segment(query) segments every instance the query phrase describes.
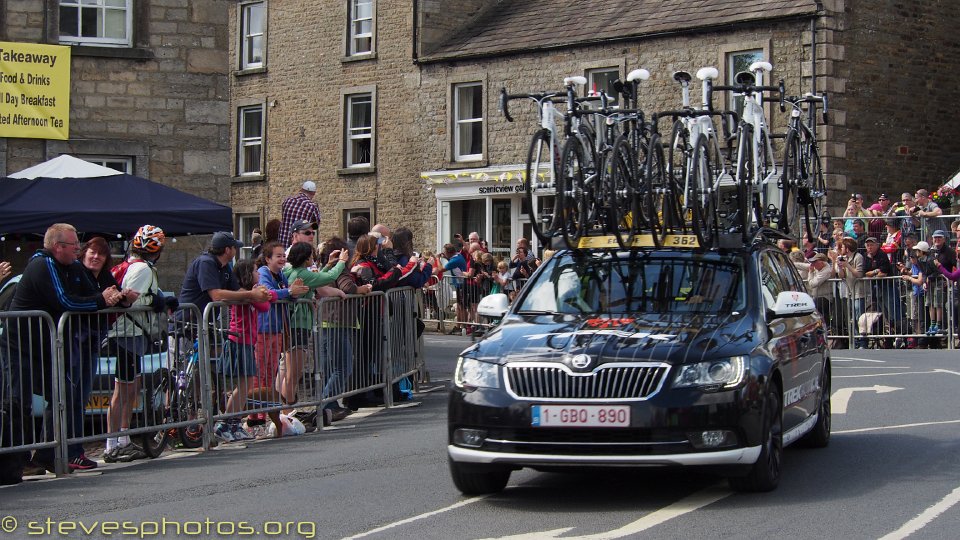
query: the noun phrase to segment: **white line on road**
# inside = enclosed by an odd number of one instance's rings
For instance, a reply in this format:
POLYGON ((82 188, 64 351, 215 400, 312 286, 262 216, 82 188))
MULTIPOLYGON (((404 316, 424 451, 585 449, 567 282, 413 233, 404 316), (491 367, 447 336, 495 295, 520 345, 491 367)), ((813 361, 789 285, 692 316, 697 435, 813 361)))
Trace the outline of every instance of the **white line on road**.
MULTIPOLYGON (((921 372, 908 372, 886 373, 855 375, 836 375, 832 376, 833 379, 852 378, 860 378, 883 377, 896 376, 912 374, 935 374, 946 370, 936 370, 921 372)), ((960 375, 960 373, 956 374, 960 375)))
POLYGON ((952 420, 948 421, 939 421, 919 423, 904 424, 889 426, 884 426, 836 431, 832 431, 832 435, 837 435, 866 432, 888 430, 935 425, 954 424, 960 424, 960 420, 952 420))
MULTIPOLYGON (((561 540, 612 540, 622 538, 639 533, 670 520, 694 511, 730 496, 733 492, 717 484, 695 493, 664 508, 655 511, 639 519, 620 528, 595 534, 580 536, 563 536, 561 540)), ((573 527, 549 530, 504 537, 496 540, 540 540, 550 538, 558 538, 560 534, 570 531, 573 527)))
POLYGON ((906 523, 898 529, 880 538, 880 540, 899 540, 907 537, 923 528, 941 514, 960 501, 960 486, 934 505, 928 508, 906 523))
POLYGON ((885 369, 909 369, 911 366, 834 366, 834 369, 872 369, 876 370, 885 369))
POLYGON ((886 363, 886 361, 880 360, 868 359, 864 358, 850 357, 835 356, 830 359, 833 361, 846 362, 855 361, 859 361, 875 363, 886 363))
POLYGON ((484 495, 464 500, 449 506, 392 523, 377 528, 357 535, 346 537, 341 540, 350 540, 362 538, 368 536, 403 525, 458 508, 480 501, 488 497, 490 495, 484 495))

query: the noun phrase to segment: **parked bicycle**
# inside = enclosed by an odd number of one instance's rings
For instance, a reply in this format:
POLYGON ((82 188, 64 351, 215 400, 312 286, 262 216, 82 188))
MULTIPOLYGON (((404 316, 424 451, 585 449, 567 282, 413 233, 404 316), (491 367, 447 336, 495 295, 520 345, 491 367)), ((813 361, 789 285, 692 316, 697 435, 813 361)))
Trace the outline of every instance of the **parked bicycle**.
POLYGON ((827 190, 821 163, 816 131, 816 106, 819 102, 823 105, 822 116, 824 125, 828 122, 828 103, 826 94, 818 96, 808 93, 801 97, 791 96, 784 99, 791 107, 790 118, 786 135, 782 179, 781 221, 784 232, 797 236, 805 232, 810 239, 816 238, 819 220, 825 208, 827 190), (807 104, 807 111, 803 110, 802 104, 807 104), (804 112, 807 112, 808 120, 804 120, 804 112))
POLYGON ((764 75, 772 71, 772 65, 764 60, 752 63, 747 72, 741 72, 735 75, 735 85, 713 85, 711 80, 706 83, 705 94, 709 109, 713 110, 712 95, 713 91, 727 91, 744 97, 744 110, 737 129, 737 149, 734 168, 737 190, 736 199, 737 205, 736 214, 744 241, 748 241, 751 235, 751 226, 754 222, 759 226, 778 225, 781 220, 780 210, 773 201, 781 202, 780 191, 783 187, 776 163, 763 104, 774 99, 764 97, 764 92, 778 92, 781 110, 785 110, 784 99, 785 92, 783 80, 776 86, 763 86, 764 75))

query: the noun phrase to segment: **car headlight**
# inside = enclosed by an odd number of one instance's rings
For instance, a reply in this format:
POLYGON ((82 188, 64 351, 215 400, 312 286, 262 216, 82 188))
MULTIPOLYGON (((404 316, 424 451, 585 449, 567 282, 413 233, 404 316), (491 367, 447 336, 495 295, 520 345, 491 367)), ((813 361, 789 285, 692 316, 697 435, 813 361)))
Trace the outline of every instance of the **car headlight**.
POLYGON ((698 387, 706 391, 711 391, 734 388, 743 382, 747 370, 745 357, 739 356, 728 358, 690 364, 680 366, 674 378, 674 387, 698 387))
POLYGON ((498 365, 467 358, 460 357, 455 370, 454 381, 457 387, 466 391, 473 391, 480 387, 489 388, 495 388, 499 387, 498 365))

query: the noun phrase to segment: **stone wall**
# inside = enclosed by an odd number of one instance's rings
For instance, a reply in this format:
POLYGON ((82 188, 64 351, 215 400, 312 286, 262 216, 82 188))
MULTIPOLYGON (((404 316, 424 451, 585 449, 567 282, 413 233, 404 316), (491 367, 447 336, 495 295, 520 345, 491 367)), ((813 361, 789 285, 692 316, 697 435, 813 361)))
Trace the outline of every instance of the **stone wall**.
POLYGON ((822 21, 821 40, 827 44, 823 48, 824 66, 835 78, 830 102, 839 112, 831 130, 834 139, 842 144, 841 167, 850 191, 863 192, 868 200, 885 191, 895 197, 901 192, 925 188, 933 191, 960 168, 960 138, 948 134, 956 116, 952 109, 960 98, 960 53, 956 32, 960 18, 953 6, 930 0, 905 3, 887 1, 835 0, 824 3, 830 12, 822 21))
MULTIPOLYGON (((17 171, 63 153, 134 156, 135 174, 220 203, 230 203, 228 78, 227 80, 228 11, 235 3, 224 0, 140 0, 147 35, 136 35, 137 48, 99 51, 73 46, 71 73, 71 138, 67 141, 7 139, 5 172, 17 171)), ((3 3, 6 40, 57 43, 57 36, 44 28, 57 28, 48 18, 57 14, 54 4, 41 0, 13 0, 3 3)), ((172 241, 160 265, 162 287, 178 291, 186 266, 205 238, 172 241)))

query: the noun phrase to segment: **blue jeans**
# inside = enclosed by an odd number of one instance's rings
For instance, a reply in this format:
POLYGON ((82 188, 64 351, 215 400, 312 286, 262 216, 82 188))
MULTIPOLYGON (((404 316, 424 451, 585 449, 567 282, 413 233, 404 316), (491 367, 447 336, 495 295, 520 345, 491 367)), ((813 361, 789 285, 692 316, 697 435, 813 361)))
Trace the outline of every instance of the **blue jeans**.
MULTIPOLYGON (((341 394, 345 391, 345 386, 353 372, 353 352, 352 337, 355 331, 350 328, 333 327, 335 328, 321 328, 320 333, 320 353, 323 363, 326 380, 322 393, 322 399, 341 394)), ((326 404, 325 408, 330 409, 338 407, 335 401, 326 404)))
MULTIPOLYGON (((64 389, 65 405, 65 415, 68 438, 84 436, 85 406, 92 390, 93 378, 97 365, 102 337, 97 329, 84 328, 79 330, 71 336, 65 348, 65 385, 64 389)), ((37 450, 35 460, 41 463, 52 463, 54 458, 54 449, 49 448, 37 450)), ((83 447, 81 443, 68 444, 68 458, 73 459, 83 454, 83 447)), ((51 401, 49 399, 45 416, 52 419, 51 401)))

